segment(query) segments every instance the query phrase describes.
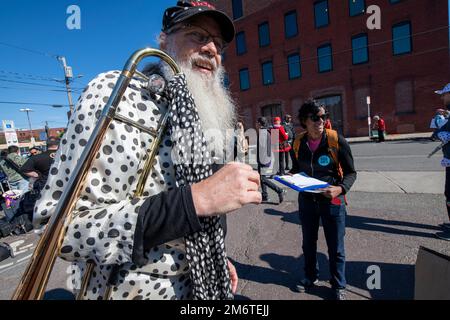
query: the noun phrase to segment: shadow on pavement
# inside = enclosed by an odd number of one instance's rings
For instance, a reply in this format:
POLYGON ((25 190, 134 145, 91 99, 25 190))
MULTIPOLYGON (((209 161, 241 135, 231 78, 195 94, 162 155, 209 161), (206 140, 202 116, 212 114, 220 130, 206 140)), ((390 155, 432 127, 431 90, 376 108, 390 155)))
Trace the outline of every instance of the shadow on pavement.
POLYGON ((279 216, 281 217, 281 221, 287 222, 295 224, 300 225, 300 220, 299 216, 298 211, 288 212, 281 211, 270 208, 264 210, 264 213, 270 215, 275 216, 279 216))
POLYGON ((435 231, 439 231, 442 229, 440 227, 432 225, 418 223, 403 221, 390 220, 375 218, 356 216, 352 215, 348 215, 346 222, 346 228, 351 228, 365 230, 388 233, 403 235, 431 238, 435 239, 435 231), (433 231, 430 233, 417 231, 401 229, 392 227, 392 226, 407 227, 412 228, 423 229, 427 229, 433 231))
MULTIPOLYGON (((435 232, 442 230, 438 226, 412 222, 395 220, 391 220, 351 215, 347 215, 346 228, 351 228, 379 232, 395 234, 429 238, 435 239, 435 232), (429 230, 432 232, 425 232, 395 228, 394 226, 429 230)), ((281 217, 281 221, 301 225, 301 223, 298 211, 288 212, 279 211, 272 208, 264 209, 264 213, 269 215, 281 217)), ((352 211, 352 208, 347 210, 352 211)))
MULTIPOLYGON (((414 295, 414 266, 412 265, 357 261, 348 261, 346 264, 346 272, 348 285, 365 291, 365 294, 354 292, 349 287, 349 292, 369 299, 380 300, 406 300, 413 299, 414 295), (381 283, 381 289, 368 290, 367 286, 368 279, 374 273, 367 273, 369 266, 378 266, 380 269, 381 283), (369 296, 366 295, 368 291, 369 296)), ((261 284, 273 284, 285 287, 289 289, 293 292, 297 292, 295 286, 304 276, 303 268, 304 264, 304 259, 303 255, 298 258, 291 256, 285 256, 272 253, 260 255, 261 260, 267 262, 270 267, 255 266, 241 263, 237 261, 233 261, 238 273, 240 279, 250 281, 261 284)), ((331 299, 333 291, 327 286, 322 283, 328 281, 330 277, 328 259, 326 255, 319 252, 317 256, 320 270, 319 284, 306 293, 317 296, 322 299, 331 299)))

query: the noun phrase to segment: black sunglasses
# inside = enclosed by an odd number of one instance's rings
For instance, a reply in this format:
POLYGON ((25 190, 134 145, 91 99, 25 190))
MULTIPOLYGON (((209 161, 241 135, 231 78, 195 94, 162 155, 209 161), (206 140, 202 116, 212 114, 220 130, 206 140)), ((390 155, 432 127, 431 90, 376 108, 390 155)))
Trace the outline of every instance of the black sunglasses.
POLYGON ((320 116, 318 115, 310 115, 309 118, 314 122, 318 122, 321 118, 324 122, 325 121, 327 120, 329 115, 326 113, 320 116))

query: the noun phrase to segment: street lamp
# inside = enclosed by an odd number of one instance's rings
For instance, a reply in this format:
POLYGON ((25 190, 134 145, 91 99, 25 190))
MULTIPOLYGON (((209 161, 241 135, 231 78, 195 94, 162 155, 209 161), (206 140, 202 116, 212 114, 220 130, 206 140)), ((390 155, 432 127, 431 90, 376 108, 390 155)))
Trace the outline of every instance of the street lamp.
POLYGON ((27 114, 28 121, 29 125, 31 138, 31 142, 33 143, 35 142, 34 139, 32 128, 31 122, 29 114, 29 112, 33 112, 33 110, 28 108, 23 108, 25 109, 20 109, 21 112, 26 112, 27 114))

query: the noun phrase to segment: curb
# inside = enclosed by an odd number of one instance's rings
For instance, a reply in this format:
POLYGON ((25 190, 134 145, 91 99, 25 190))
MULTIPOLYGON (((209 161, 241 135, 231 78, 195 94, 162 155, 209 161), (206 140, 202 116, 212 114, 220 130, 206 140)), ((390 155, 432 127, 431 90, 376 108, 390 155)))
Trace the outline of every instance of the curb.
MULTIPOLYGON (((432 141, 430 138, 431 134, 430 132, 430 136, 410 137, 387 137, 385 138, 385 142, 398 141, 421 141, 425 140, 432 141)), ((352 138, 348 138, 347 141, 349 144, 368 143, 370 142, 377 143, 376 139, 369 139, 352 141, 352 138)))

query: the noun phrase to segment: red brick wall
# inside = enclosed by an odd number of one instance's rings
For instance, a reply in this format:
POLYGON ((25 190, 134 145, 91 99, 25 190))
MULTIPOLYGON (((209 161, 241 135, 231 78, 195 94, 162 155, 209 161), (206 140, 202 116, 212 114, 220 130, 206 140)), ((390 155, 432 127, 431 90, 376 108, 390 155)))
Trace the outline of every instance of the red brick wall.
MULTIPOLYGON (((243 18, 271 5, 281 0, 242 0, 243 8, 243 14, 244 14, 243 18)), ((211 2, 219 9, 225 12, 231 17, 233 17, 232 0, 216 0, 211 2)))
MULTIPOLYGON (((35 141, 39 141, 40 133, 46 131, 43 129, 33 129, 32 134, 31 136, 31 130, 18 130, 16 131, 19 142, 21 142, 30 141, 32 136, 37 140, 35 141)), ((65 131, 65 128, 50 128, 50 136, 53 136, 58 137, 60 133, 65 131)), ((4 138, 4 133, 0 131, 0 136, 3 140, 4 138)))
MULTIPOLYGON (((254 12, 261 1, 244 1, 246 10, 254 13, 236 21, 236 31, 246 31, 247 53, 241 56, 236 56, 235 43, 231 44, 226 54, 225 65, 229 73, 232 91, 241 109, 241 113, 247 115, 247 126, 253 125, 254 120, 261 115, 260 107, 275 102, 281 103, 285 113, 296 114, 301 104, 307 97, 340 94, 343 99, 343 107, 344 133, 348 136, 367 135, 367 126, 366 111, 356 110, 355 90, 369 91, 372 98, 372 114, 381 113, 386 121, 388 133, 418 132, 429 131, 428 127, 435 108, 443 104, 434 91, 441 88, 450 81, 449 44, 448 28, 437 31, 428 31, 448 25, 448 15, 447 0, 422 1, 414 0, 406 0, 394 5, 385 0, 366 0, 366 5, 375 4, 381 6, 382 22, 381 30, 367 30, 366 23, 369 15, 349 17, 347 1, 328 1, 329 5, 330 22, 329 26, 315 30, 314 21, 313 1, 301 0, 294 1, 280 0, 276 4, 254 12), (392 25, 406 20, 411 21, 413 38, 412 45, 412 53, 400 56, 392 56, 392 25), (352 65, 351 36, 367 32, 369 41, 369 62, 361 65, 352 65), (401 92, 396 92, 397 82, 410 81, 413 85, 413 98, 406 101, 413 101, 414 111, 409 113, 396 113, 396 101, 403 100, 401 92), (332 43, 333 55, 333 71, 321 74, 317 70, 317 47, 328 42, 332 43), (296 8, 298 16, 299 33, 296 37, 286 40, 284 36, 284 13, 296 8), (298 51, 301 55, 302 78, 294 80, 288 80, 287 55, 298 51), (261 63, 267 60, 273 60, 275 84, 270 86, 262 86, 261 63), (258 48, 258 24, 267 20, 270 25, 271 45, 264 48, 258 48), (250 72, 251 89, 242 93, 239 88, 239 70, 243 68, 248 68, 250 72)), ((217 1, 218 6, 230 10, 231 0, 227 1, 217 1)), ((268 0, 263 3, 273 2, 268 0)))

